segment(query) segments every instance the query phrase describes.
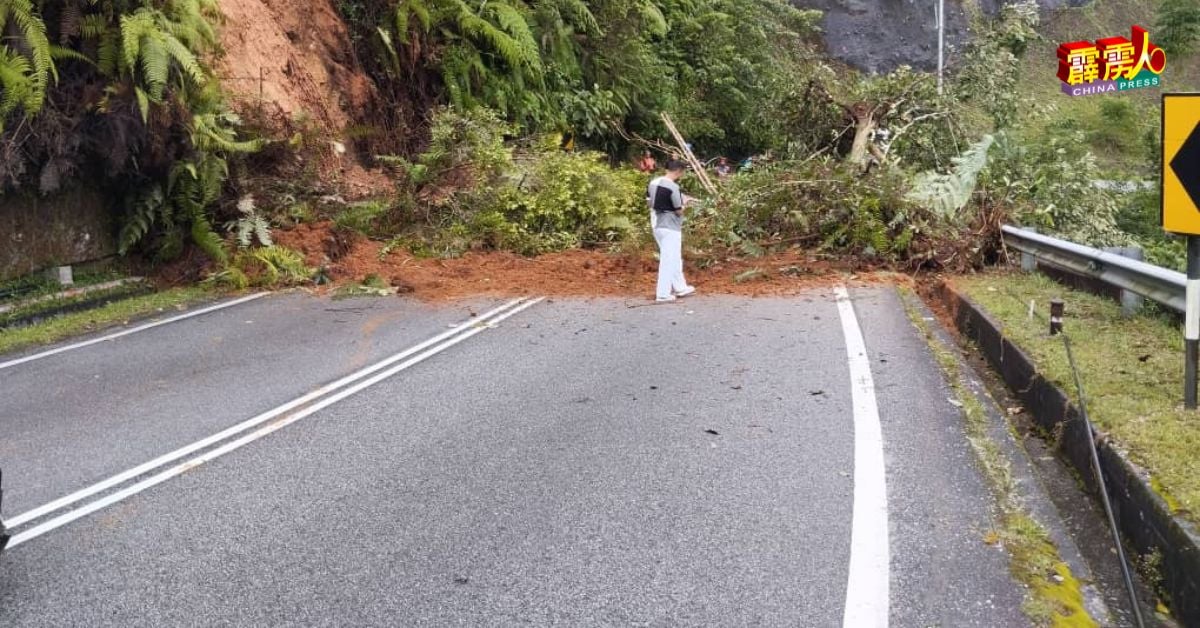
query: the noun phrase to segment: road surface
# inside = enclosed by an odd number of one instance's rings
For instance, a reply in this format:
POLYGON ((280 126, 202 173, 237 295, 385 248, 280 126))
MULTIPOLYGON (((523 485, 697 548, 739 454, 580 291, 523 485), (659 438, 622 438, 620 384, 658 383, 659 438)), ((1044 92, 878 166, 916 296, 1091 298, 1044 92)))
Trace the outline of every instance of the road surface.
POLYGON ((852 288, 844 300, 828 288, 789 298, 698 297, 646 308, 619 300, 478 300, 438 306, 387 298, 334 301, 300 294, 275 295, 0 369, 0 458, 6 490, 3 517, 16 528, 15 545, 0 558, 0 626, 401 625, 1025 626, 1023 588, 1009 576, 1007 555, 981 540, 994 525, 993 500, 965 439, 961 415, 928 349, 891 287, 852 288))

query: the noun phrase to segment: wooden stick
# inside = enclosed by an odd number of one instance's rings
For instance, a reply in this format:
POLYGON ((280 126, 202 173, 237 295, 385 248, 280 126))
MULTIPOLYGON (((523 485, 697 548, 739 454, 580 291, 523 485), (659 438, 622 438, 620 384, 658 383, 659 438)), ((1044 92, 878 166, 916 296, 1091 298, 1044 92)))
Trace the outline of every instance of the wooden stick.
POLYGON ((704 188, 714 197, 718 195, 717 188, 708 177, 703 167, 689 149, 681 134, 678 131, 670 117, 663 111, 661 116, 665 124, 680 148, 689 164, 693 169, 704 188))

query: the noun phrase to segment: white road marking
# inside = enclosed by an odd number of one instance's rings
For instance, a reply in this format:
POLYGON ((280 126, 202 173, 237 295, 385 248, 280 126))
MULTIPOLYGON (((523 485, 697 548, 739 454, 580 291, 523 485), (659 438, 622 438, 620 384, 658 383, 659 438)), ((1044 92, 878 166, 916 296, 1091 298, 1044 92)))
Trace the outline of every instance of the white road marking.
POLYGON ((165 319, 148 323, 92 339, 59 347, 27 356, 0 363, 1 370, 72 350, 81 348, 112 340, 135 333, 189 318, 230 307, 265 296, 270 293, 260 292, 233 300, 220 303, 183 314, 165 319))
POLYGON ((843 622, 844 628, 886 628, 889 623, 889 551, 887 498, 882 434, 874 385, 864 340, 846 287, 838 286, 835 291, 847 352, 853 402, 855 447, 854 466, 854 492, 850 564, 843 622))
MULTIPOLYGON (((368 379, 327 397, 317 403, 276 421, 269 423, 250 433, 139 482, 11 537, 8 547, 12 548, 159 484, 298 421, 386 379, 491 327, 493 325, 473 324, 469 330, 450 339, 445 342, 368 379)), ((498 323, 542 301, 544 296, 524 303, 492 320, 491 324, 498 323)))
POLYGON ((224 430, 58 499, 6 520, 6 526, 13 528, 37 519, 116 486, 266 422, 339 389, 438 343, 471 327, 488 323, 488 319, 517 305, 526 299, 520 298, 512 300, 470 320, 455 325, 450 329, 408 349, 318 388, 294 400, 264 412, 224 430))

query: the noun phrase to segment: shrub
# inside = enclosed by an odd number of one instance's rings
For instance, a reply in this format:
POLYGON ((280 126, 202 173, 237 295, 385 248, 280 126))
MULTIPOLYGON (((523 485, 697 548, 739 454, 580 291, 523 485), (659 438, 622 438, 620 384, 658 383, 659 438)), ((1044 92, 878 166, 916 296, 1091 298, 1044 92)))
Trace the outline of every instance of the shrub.
POLYGON ((381 219, 387 214, 390 208, 387 204, 377 201, 366 201, 349 205, 334 215, 333 220, 335 227, 339 230, 356 232, 363 235, 371 236, 377 233, 381 219))
POLYGON ((243 288, 249 285, 272 287, 298 285, 309 281, 313 276, 313 270, 305 265, 303 256, 295 250, 276 245, 241 251, 235 255, 231 265, 211 277, 212 281, 238 288, 243 288))
POLYGON ((721 203, 700 208, 694 220, 692 242, 701 249, 745 255, 759 255, 775 247, 802 244, 859 256, 868 260, 891 261, 907 260, 915 236, 930 231, 931 220, 925 212, 905 198, 906 182, 901 173, 880 169, 864 176, 856 166, 830 159, 797 163, 786 163, 733 178, 721 203))
POLYGON ((1009 133, 998 133, 988 167, 983 176, 983 186, 989 203, 1007 207, 1016 221, 1052 231, 1070 240, 1094 246, 1117 246, 1129 244, 1132 239, 1117 226, 1117 203, 1114 191, 1098 188, 1094 182, 1103 178, 1094 155, 1086 150, 1083 132, 1067 129, 1055 132, 1047 130, 1039 142, 1023 142, 1009 133))
POLYGON ((464 113, 441 109, 433 119, 434 137, 428 150, 406 167, 410 175, 401 188, 398 206, 405 214, 397 219, 407 231, 392 244, 405 244, 417 255, 453 256, 471 250, 506 250, 531 255, 580 246, 595 246, 619 242, 634 233, 636 219, 644 214, 645 176, 630 170, 612 169, 601 153, 560 151, 557 142, 531 141, 531 147, 515 157, 503 140, 509 129, 495 114, 484 111, 464 113))

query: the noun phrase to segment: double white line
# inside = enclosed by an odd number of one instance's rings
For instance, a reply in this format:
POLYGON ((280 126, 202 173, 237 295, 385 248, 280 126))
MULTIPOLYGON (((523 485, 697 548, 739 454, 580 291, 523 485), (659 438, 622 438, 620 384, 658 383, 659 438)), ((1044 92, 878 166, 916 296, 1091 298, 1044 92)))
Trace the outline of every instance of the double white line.
POLYGON ((11 530, 77 504, 89 498, 153 472, 157 472, 133 484, 14 534, 8 545, 9 549, 125 499, 243 446, 359 392, 457 344, 542 301, 544 297, 533 299, 521 298, 510 301, 478 317, 462 323, 415 346, 314 390, 298 398, 210 436, 39 507, 6 520, 5 525, 11 530), (209 450, 159 472, 165 466, 204 449, 209 450))

